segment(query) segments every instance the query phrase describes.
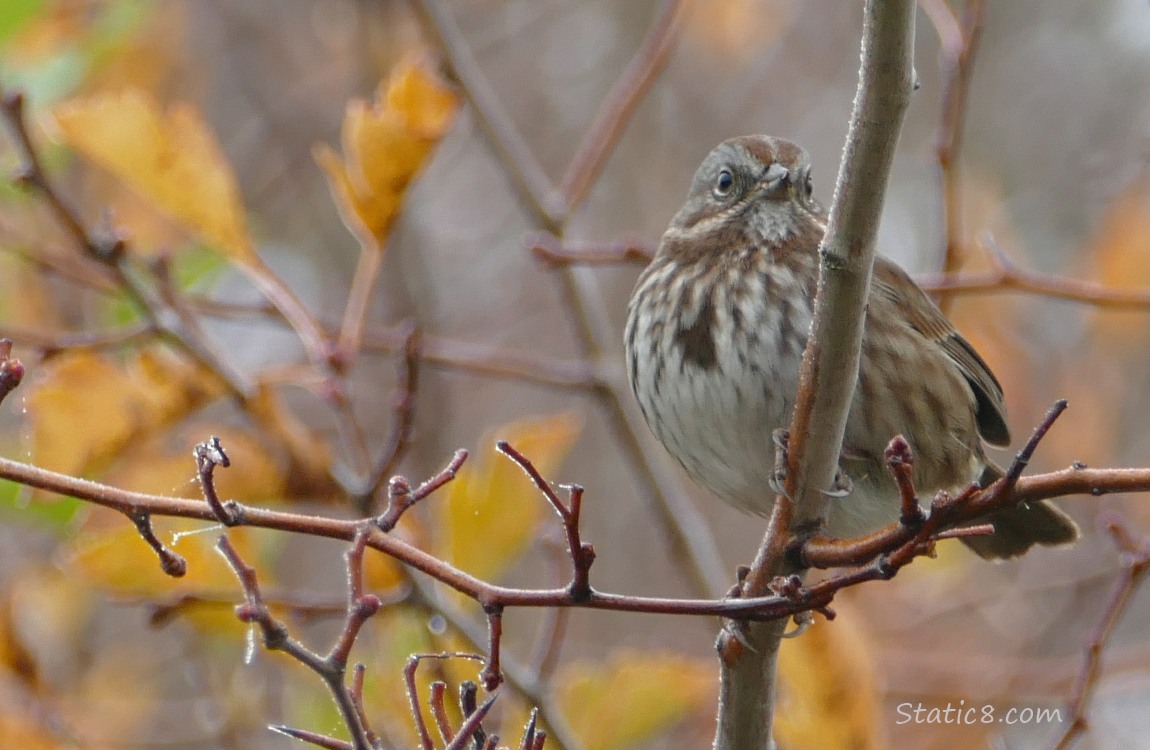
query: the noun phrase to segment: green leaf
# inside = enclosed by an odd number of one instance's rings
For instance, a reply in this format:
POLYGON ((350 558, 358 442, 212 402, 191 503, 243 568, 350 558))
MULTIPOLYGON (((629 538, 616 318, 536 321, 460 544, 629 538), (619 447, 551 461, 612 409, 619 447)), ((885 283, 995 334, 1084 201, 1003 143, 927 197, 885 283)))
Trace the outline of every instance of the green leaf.
POLYGON ((43 0, 5 0, 0 6, 0 43, 2 43, 17 32, 20 28, 38 13, 43 4, 43 0))

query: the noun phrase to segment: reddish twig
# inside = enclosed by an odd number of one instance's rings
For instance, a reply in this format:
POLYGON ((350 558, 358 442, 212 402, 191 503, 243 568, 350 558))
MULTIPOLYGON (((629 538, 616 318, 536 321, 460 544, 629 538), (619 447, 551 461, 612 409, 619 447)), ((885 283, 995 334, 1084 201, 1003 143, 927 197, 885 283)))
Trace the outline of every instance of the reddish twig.
POLYGON ((525 241, 526 247, 538 258, 552 267, 559 267, 571 265, 609 265, 630 264, 645 265, 650 262, 654 255, 653 250, 636 242, 624 242, 601 244, 575 245, 564 243, 554 234, 543 232, 530 235, 525 241))
POLYGON ((89 256, 105 264, 114 264, 115 259, 123 254, 123 243, 117 239, 107 243, 98 242, 88 231, 80 220, 78 212, 71 207, 48 178, 37 150, 32 141, 25 117, 25 99, 23 93, 18 91, 5 91, 0 94, 0 110, 23 162, 18 178, 18 182, 36 189, 44 197, 56 219, 76 243, 89 256))
POLYGON ((894 476, 900 491, 901 505, 900 523, 906 526, 915 527, 925 521, 925 515, 919 502, 912 478, 914 458, 909 444, 901 434, 894 437, 884 452, 884 456, 888 468, 894 476))
POLYGON ((531 461, 505 441, 499 441, 496 446, 498 451, 505 455, 522 469, 541 492, 560 518, 567 541, 572 567, 572 579, 567 588, 575 599, 590 595, 589 572, 595 558, 593 545, 583 543, 581 539, 580 525, 581 502, 584 490, 580 485, 562 485, 568 492, 570 500, 570 507, 566 506, 560 499, 554 489, 538 471, 531 461))
POLYGON ((151 524, 151 515, 143 511, 136 511, 127 514, 133 522, 142 538, 156 553, 160 559, 162 571, 166 574, 175 578, 183 577, 187 572, 187 562, 183 557, 166 547, 156 536, 151 524))
POLYGON ((352 565, 362 568, 362 557, 367 535, 366 527, 358 527, 352 550, 348 555, 349 604, 344 628, 328 655, 322 658, 291 637, 286 626, 274 617, 264 600, 255 569, 245 563, 227 537, 221 536, 216 546, 239 579, 246 602, 236 608, 236 614, 243 621, 257 625, 262 632, 265 649, 282 651, 314 672, 323 680, 334 700, 352 740, 350 747, 354 750, 373 750, 368 731, 362 720, 362 712, 345 679, 347 655, 363 623, 379 609, 379 600, 371 595, 362 595, 362 572, 351 571, 352 565))
POLYGON ((454 740, 445 746, 444 750, 464 750, 467 744, 479 735, 481 728, 481 723, 493 706, 498 696, 492 695, 469 716, 460 727, 459 731, 454 740))
POLYGON ((466 450, 462 449, 456 451, 451 461, 445 468, 413 490, 407 480, 402 477, 393 477, 388 483, 388 504, 383 514, 375 519, 375 524, 384 532, 390 532, 408 509, 455 478, 469 454, 466 450))
POLYGON ((3 326, 5 334, 11 338, 20 341, 22 346, 39 351, 46 357, 67 350, 90 349, 95 350, 122 346, 154 336, 159 332, 156 328, 146 323, 130 324, 110 329, 72 332, 46 331, 41 329, 10 324, 6 322, 3 326))
POLYGON ((484 662, 483 657, 477 654, 458 652, 445 652, 441 653, 419 653, 410 655, 404 670, 404 679, 408 697, 409 705, 419 738, 422 750, 434 750, 434 745, 422 714, 416 680, 418 668, 422 661, 429 659, 447 659, 458 658, 484 662))
POLYGON ((0 402, 21 383, 25 373, 25 367, 20 360, 11 358, 12 341, 8 339, 0 339, 0 402))
POLYGON ((211 436, 208 440, 197 444, 194 449, 194 454, 197 464, 197 478, 205 499, 218 521, 226 527, 236 526, 243 523, 243 508, 235 501, 222 502, 214 486, 214 472, 217 466, 229 468, 230 460, 223 448, 220 439, 216 436, 211 436))
POLYGON ((520 746, 520 750, 532 750, 536 748, 541 748, 546 737, 545 733, 537 729, 538 711, 533 710, 524 729, 520 746), (536 743, 538 738, 538 745, 536 743))
POLYGON ((343 630, 325 659, 342 674, 346 667, 349 655, 361 628, 382 606, 381 600, 373 594, 365 594, 363 590, 363 559, 368 537, 367 527, 363 527, 356 535, 352 548, 345 553, 349 597, 347 607, 347 614, 343 630))
POLYGON ((297 729, 281 725, 269 725, 270 730, 301 741, 329 750, 355 750, 354 744, 305 730, 297 729))
POLYGON ((488 655, 480 675, 481 681, 488 692, 492 692, 502 684, 503 680, 501 665, 502 620, 503 606, 485 606, 484 608, 488 623, 488 655))
POLYGON ((1085 711, 1100 677, 1102 653, 1135 592, 1150 571, 1150 538, 1139 537, 1129 528, 1125 519, 1113 512, 1100 517, 1099 522, 1111 536, 1123 559, 1123 572, 1115 586, 1098 622, 1092 630, 1083 649, 1082 665, 1076 678, 1069 701, 1070 718, 1062 733, 1052 746, 1054 750, 1067 750, 1089 727, 1085 711))
POLYGON ((449 743, 455 738, 455 731, 451 728, 444 701, 446 690, 446 682, 436 681, 430 685, 429 708, 444 744, 449 743))

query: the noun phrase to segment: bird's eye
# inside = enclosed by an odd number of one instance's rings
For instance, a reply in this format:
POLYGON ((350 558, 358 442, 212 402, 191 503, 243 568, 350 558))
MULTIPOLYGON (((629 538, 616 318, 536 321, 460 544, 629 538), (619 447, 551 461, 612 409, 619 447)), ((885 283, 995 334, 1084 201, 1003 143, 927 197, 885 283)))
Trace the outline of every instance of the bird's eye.
POLYGON ((734 186, 734 178, 731 172, 724 168, 717 176, 713 189, 713 194, 718 198, 725 198, 730 194, 734 186))
POLYGON ((803 186, 803 192, 806 200, 810 200, 813 195, 813 184, 809 173, 806 174, 803 186))

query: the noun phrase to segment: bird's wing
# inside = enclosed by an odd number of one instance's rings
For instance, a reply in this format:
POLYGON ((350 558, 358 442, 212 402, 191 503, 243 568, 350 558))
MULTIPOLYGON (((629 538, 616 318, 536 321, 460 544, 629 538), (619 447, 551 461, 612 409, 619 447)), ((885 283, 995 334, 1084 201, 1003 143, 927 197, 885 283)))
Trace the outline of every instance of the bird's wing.
POLYGON ((881 294, 894 303, 914 329, 930 340, 938 344, 957 366, 972 388, 977 401, 976 418, 981 436, 991 445, 1004 446, 1011 441, 1005 415, 1005 406, 1001 386, 985 362, 970 344, 960 334, 902 268, 883 256, 878 256, 875 261, 871 292, 881 294))

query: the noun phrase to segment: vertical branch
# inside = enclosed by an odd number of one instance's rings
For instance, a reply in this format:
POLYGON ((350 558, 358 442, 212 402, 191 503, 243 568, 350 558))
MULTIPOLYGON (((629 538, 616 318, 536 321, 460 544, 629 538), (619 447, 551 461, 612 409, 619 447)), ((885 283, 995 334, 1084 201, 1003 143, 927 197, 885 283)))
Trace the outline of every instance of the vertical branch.
MULTIPOLYGON (((942 112, 935 147, 942 197, 942 207, 945 242, 942 272, 946 274, 955 272, 961 263, 963 251, 961 188, 958 166, 969 91, 974 62, 986 16, 984 0, 969 0, 960 26, 945 0, 934 0, 922 4, 939 33, 943 72, 942 112)), ((943 292, 938 297, 939 307, 945 312, 954 295, 943 292)))
MULTIPOLYGON (((765 593, 772 578, 788 570, 784 552, 791 528, 813 528, 825 517, 829 501, 824 490, 832 485, 857 375, 875 240, 889 173, 903 117, 912 92, 915 0, 867 0, 865 5, 860 77, 826 233, 820 252, 821 264, 811 333, 804 356, 788 451, 786 496, 778 497, 768 530, 742 591, 746 597, 765 593)), ((785 620, 746 626, 751 649, 731 649, 722 662, 719 715, 715 746, 718 750, 771 748, 777 652, 785 620)))

